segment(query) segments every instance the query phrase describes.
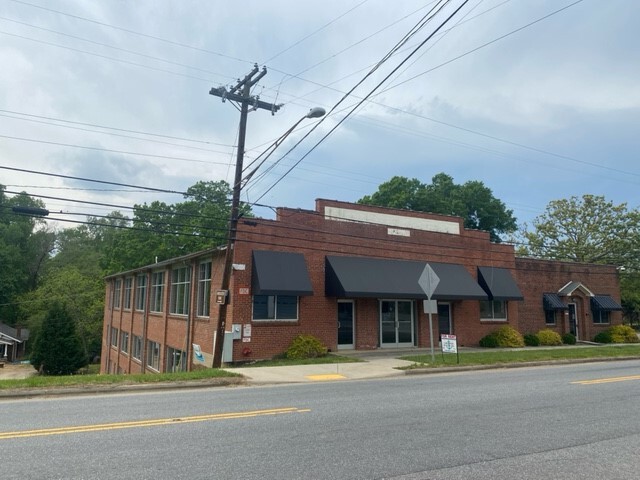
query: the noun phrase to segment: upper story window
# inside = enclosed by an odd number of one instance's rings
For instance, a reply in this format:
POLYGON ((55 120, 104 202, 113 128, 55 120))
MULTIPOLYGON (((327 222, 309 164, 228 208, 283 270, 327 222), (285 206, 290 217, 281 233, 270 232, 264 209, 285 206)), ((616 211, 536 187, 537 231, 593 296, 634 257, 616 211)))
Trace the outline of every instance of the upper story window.
POLYGON ((151 287, 150 310, 152 312, 163 312, 164 308, 164 291, 165 273, 166 272, 162 271, 152 273, 151 280, 151 287))
POLYGON ((119 278, 114 281, 113 292, 112 304, 114 309, 120 309, 121 303, 122 283, 122 279, 119 278))
POLYGON ((139 311, 144 311, 145 309, 147 288, 147 278, 146 274, 137 275, 136 283, 135 309, 139 311))
POLYGON ((124 282, 124 298, 123 305, 124 309, 131 309, 132 298, 133 278, 131 277, 127 277, 124 282))
POLYGON ((180 315, 187 315, 189 311, 190 283, 190 268, 185 266, 186 267, 177 268, 171 271, 171 288, 170 309, 170 313, 180 315))
POLYGON ((507 321, 507 302, 498 300, 489 300, 487 301, 480 301, 480 320, 503 321, 507 321))
POLYGON ((197 300, 197 316, 202 317, 208 317, 210 312, 211 273, 212 261, 204 262, 199 265, 197 300))

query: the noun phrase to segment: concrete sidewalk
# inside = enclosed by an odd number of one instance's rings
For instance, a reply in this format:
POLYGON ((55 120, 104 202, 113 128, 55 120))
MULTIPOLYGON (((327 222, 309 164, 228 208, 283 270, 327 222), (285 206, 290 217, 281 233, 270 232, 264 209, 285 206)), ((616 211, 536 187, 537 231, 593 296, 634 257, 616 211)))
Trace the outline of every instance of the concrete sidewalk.
POLYGON ((225 369, 231 372, 242 374, 247 379, 247 383, 255 385, 296 383, 379 378, 405 375, 404 371, 396 369, 399 367, 411 365, 411 362, 389 357, 373 357, 361 362, 305 365, 270 367, 240 367, 225 369))

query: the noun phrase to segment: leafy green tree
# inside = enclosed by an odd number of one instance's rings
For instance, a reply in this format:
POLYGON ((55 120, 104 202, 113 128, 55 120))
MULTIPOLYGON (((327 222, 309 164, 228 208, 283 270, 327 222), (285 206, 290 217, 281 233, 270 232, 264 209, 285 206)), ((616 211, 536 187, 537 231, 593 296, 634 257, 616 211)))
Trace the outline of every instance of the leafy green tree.
POLYGON ((48 375, 69 375, 88 364, 88 359, 77 332, 75 322, 63 303, 55 301, 51 306, 44 319, 42 328, 35 340, 31 356, 31 361, 35 368, 48 375))
MULTIPOLYGON (((185 201, 171 204, 156 201, 149 204, 135 205, 133 219, 126 221, 126 225, 134 229, 122 229, 114 233, 108 250, 104 251, 103 264, 106 272, 113 273, 134 268, 153 263, 156 259, 160 261, 220 245, 226 241, 227 228, 231 205, 230 206, 231 189, 225 181, 213 182, 197 182, 186 190, 185 201)), ((246 205, 241 208, 241 214, 246 217, 252 216, 250 208, 246 205)))
POLYGON ((65 305, 66 311, 73 321, 84 352, 90 359, 100 355, 103 318, 104 312, 104 299, 105 285, 99 270, 95 271, 83 270, 72 264, 53 263, 50 267, 37 288, 21 297, 21 305, 28 322, 29 327, 36 336, 43 330, 44 319, 51 303, 55 302, 65 305))
POLYGON ((455 184, 452 177, 444 173, 440 173, 432 177, 432 184, 423 184, 418 179, 396 176, 379 186, 377 192, 359 199, 358 203, 457 216, 463 218, 465 227, 471 229, 480 229, 490 233, 492 241, 500 243, 502 235, 514 232, 517 226, 513 211, 507 209, 503 202, 493 196, 492 191, 479 181, 469 181, 461 185, 455 184))
POLYGON ((54 234, 46 229, 43 220, 32 216, 14 213, 12 208, 17 206, 43 208, 44 204, 40 201, 33 199, 24 193, 10 197, 6 196, 4 187, 0 184, 0 319, 10 324, 14 324, 19 320, 20 312, 18 305, 18 297, 36 286, 39 278, 53 248, 54 234))
POLYGON ((557 260, 614 265, 620 267, 620 280, 622 304, 626 318, 630 320, 637 319, 640 312, 640 258, 638 254, 640 243, 640 213, 636 210, 629 210, 626 203, 617 205, 601 196, 585 195, 579 198, 575 196, 565 199, 551 201, 543 214, 535 218, 532 224, 534 229, 529 231, 526 225, 519 235, 525 240, 525 246, 519 247, 519 254, 557 260))
POLYGON ((547 206, 544 213, 533 220, 533 231, 524 226, 522 233, 527 245, 520 252, 537 257, 576 262, 612 264, 634 270, 638 270, 640 259, 637 254, 640 237, 640 217, 637 211, 629 211, 625 202, 617 205, 601 196, 584 195, 580 198, 575 196, 565 199, 551 201, 547 206))

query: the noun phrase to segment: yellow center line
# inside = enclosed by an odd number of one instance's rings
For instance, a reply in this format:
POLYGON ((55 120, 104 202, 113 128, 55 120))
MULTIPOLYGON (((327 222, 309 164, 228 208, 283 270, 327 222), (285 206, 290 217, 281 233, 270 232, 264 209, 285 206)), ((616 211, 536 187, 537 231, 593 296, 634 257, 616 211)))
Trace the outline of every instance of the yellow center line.
POLYGON ((0 432, 0 440, 7 439, 68 434, 73 433, 89 432, 157 426, 179 423, 188 423, 232 419, 247 418, 270 415, 277 415, 291 413, 307 413, 311 409, 300 409, 292 407, 241 412, 235 412, 184 417, 177 417, 135 421, 88 425, 50 428, 8 432, 0 432))
POLYGON ((586 380, 571 382, 571 384, 590 385, 609 383, 627 381, 636 380, 640 380, 640 375, 634 375, 630 376, 613 377, 590 380, 586 380))

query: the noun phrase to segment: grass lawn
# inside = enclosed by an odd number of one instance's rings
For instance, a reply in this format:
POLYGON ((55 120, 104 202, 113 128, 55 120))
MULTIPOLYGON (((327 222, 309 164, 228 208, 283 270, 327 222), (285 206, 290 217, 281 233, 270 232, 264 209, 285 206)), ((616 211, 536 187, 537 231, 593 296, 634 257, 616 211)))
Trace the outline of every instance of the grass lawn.
POLYGON ((295 360, 282 358, 258 361, 252 363, 242 364, 241 367, 264 367, 279 366, 302 365, 325 364, 342 363, 361 362, 362 360, 355 358, 329 354, 323 357, 295 360))
POLYGON ((70 386, 79 386, 125 384, 134 384, 168 382, 179 382, 193 380, 198 380, 227 377, 237 377, 241 375, 217 369, 202 369, 190 372, 165 373, 157 374, 104 375, 94 374, 87 374, 63 376, 42 376, 38 375, 23 379, 12 379, 0 380, 0 390, 4 390, 20 388, 50 388, 70 386))
MULTIPOLYGON (((562 360, 604 358, 636 356, 640 357, 640 344, 630 344, 628 345, 558 348, 545 348, 541 347, 523 350, 509 350, 505 349, 495 350, 489 349, 479 352, 463 352, 459 353, 460 365, 483 365, 551 360, 562 360)), ((424 355, 404 356, 400 358, 416 364, 407 368, 454 366, 457 360, 455 354, 447 354, 443 356, 441 352, 436 352, 435 363, 431 363, 431 354, 424 355)))

